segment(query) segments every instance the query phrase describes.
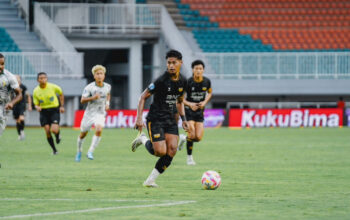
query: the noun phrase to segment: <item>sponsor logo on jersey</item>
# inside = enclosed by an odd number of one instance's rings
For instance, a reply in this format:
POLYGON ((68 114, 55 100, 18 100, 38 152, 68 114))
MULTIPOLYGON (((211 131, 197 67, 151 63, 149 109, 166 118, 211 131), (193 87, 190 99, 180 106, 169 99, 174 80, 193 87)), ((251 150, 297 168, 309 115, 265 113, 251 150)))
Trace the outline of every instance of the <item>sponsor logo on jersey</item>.
POLYGON ((207 90, 207 87, 202 87, 202 90, 205 91, 207 90))
POLYGON ((178 89, 180 93, 181 92, 183 91, 183 87, 181 87, 178 89))

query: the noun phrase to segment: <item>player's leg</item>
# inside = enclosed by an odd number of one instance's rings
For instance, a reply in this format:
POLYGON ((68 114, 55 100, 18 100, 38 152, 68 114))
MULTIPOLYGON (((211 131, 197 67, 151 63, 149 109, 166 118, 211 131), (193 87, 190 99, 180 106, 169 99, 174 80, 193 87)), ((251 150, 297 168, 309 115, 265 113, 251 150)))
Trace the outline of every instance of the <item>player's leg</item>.
POLYGON ((55 146, 54 141, 51 135, 50 126, 51 125, 49 111, 48 113, 47 109, 43 109, 40 113, 40 123, 42 128, 43 126, 46 136, 47 140, 49 144, 53 151, 54 156, 56 153, 57 155, 57 150, 55 146))
MULTIPOLYGON (((166 155, 167 151, 166 138, 164 132, 164 128, 158 123, 154 123, 152 126, 152 123, 148 123, 149 131, 149 135, 151 139, 151 140, 146 143, 146 149, 151 153, 156 156, 160 157, 156 163, 156 164, 154 168, 149 176, 143 184, 144 186, 151 187, 158 187, 158 186, 155 182, 156 178, 160 175, 159 174, 163 173, 167 166, 169 166, 171 162, 170 158, 166 155), (148 149, 148 147, 150 148, 152 149, 148 149)), ((175 145, 176 147, 177 145, 177 139, 175 145)))
POLYGON ((93 121, 84 115, 84 116, 81 122, 81 127, 80 125, 81 132, 77 139, 77 153, 75 159, 76 162, 80 162, 83 149, 83 145, 84 139, 88 133, 93 123, 93 121))
POLYGON ((25 135, 24 131, 25 123, 24 112, 21 112, 21 115, 19 115, 18 122, 17 122, 19 125, 19 138, 20 140, 24 140, 25 139, 25 135))
POLYGON ((204 134, 204 123, 202 122, 196 122, 194 126, 195 126, 195 142, 199 142, 201 141, 204 134))
POLYGON ((189 122, 188 120, 189 126, 189 131, 187 137, 186 145, 187 153, 187 164, 190 165, 195 165, 195 163, 193 159, 192 153, 193 145, 193 141, 195 137, 195 121, 191 120, 189 122))
POLYGON ((61 142, 60 131, 60 125, 59 127, 60 119, 60 115, 59 108, 54 108, 49 110, 50 114, 51 129, 52 133, 54 133, 56 139, 56 143, 59 144, 61 142))
POLYGON ((87 154, 88 159, 92 160, 94 159, 93 154, 93 153, 98 145, 101 139, 102 129, 103 129, 103 125, 99 124, 96 124, 95 127, 95 134, 92 139, 90 147, 87 154))
POLYGON ((161 124, 158 122, 147 121, 147 127, 149 138, 142 132, 133 140, 132 145, 132 151, 135 152, 139 145, 143 144, 148 152, 152 155, 159 156, 158 153, 162 153, 158 151, 156 155, 155 152, 153 144, 154 142, 158 142, 162 140, 164 140, 164 132, 162 128, 161 129, 161 124), (160 137, 163 137, 163 139, 160 139, 160 137))
POLYGON ((93 136, 91 144, 87 154, 88 159, 92 160, 94 159, 93 154, 94 151, 98 145, 101 139, 101 137, 102 131, 105 125, 105 116, 103 115, 96 115, 93 117, 91 117, 91 119, 93 122, 95 126, 95 135, 93 136))
POLYGON ((13 118, 15 119, 16 123, 16 128, 18 135, 18 140, 20 140, 20 135, 21 127, 19 117, 19 112, 17 107, 16 104, 13 108, 13 118))
POLYGON ((58 153, 56 148, 54 142, 53 138, 51 134, 50 124, 45 124, 44 126, 43 124, 44 130, 47 138, 48 144, 49 142, 51 149, 52 147, 53 153, 55 156, 58 153))
POLYGON ((193 142, 198 142, 202 139, 204 131, 204 126, 203 122, 195 122, 194 125, 194 131, 195 137, 191 140, 188 141, 187 154, 187 164, 190 165, 194 165, 196 164, 193 158, 193 142))
POLYGON ((1 137, 4 130, 5 130, 6 124, 6 119, 4 115, 4 111, 3 106, 0 105, 0 137, 1 137))

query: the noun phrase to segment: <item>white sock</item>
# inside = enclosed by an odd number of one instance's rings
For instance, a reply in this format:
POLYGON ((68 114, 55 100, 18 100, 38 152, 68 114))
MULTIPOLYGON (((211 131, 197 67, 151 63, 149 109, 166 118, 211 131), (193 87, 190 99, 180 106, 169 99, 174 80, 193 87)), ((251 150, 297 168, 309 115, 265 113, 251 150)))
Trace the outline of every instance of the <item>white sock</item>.
POLYGON ((95 149, 98 145, 101 139, 101 137, 99 136, 94 135, 92 139, 92 141, 90 147, 88 151, 90 152, 94 152, 95 149))
POLYGON ((160 174, 158 170, 154 168, 149 176, 145 182, 149 183, 150 182, 155 182, 156 179, 159 175, 160 174))
POLYGON ((144 135, 141 136, 141 141, 143 145, 146 145, 146 143, 149 139, 144 135))
POLYGON ((187 155, 187 160, 193 160, 193 156, 191 155, 187 155))
POLYGON ((84 141, 84 139, 82 139, 79 137, 78 136, 77 143, 77 152, 82 152, 83 148, 82 149, 82 145, 84 141))

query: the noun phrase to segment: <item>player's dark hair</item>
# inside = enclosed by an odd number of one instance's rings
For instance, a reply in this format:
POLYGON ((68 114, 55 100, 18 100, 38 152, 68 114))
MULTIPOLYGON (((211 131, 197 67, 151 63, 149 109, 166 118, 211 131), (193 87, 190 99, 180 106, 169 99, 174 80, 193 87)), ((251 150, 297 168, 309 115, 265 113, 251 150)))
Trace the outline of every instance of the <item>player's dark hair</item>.
POLYGON ((37 75, 37 81, 39 78, 39 76, 44 75, 48 76, 47 75, 45 72, 39 72, 37 75))
POLYGON ((166 55, 166 59, 170 58, 171 57, 179 59, 177 60, 182 60, 182 55, 179 51, 175 50, 171 50, 167 52, 166 55))
POLYGON ((5 58, 3 54, 1 52, 0 54, 0 58, 5 58))
POLYGON ((204 70, 205 66, 205 65, 203 61, 201 60, 196 60, 194 61, 193 61, 191 65, 192 69, 197 65, 202 65, 204 70))

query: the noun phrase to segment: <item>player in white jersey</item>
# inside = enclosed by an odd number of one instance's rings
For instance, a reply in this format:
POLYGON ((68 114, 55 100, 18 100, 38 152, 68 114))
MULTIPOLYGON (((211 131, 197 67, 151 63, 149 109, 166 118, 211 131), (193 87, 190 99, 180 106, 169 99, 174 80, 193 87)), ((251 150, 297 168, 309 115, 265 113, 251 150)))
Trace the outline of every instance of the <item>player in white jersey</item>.
POLYGON ((5 57, 0 52, 0 136, 1 136, 6 126, 6 111, 12 109, 15 104, 19 102, 22 98, 21 90, 17 81, 16 77, 10 72, 5 69, 5 57), (11 94, 12 90, 15 92, 16 96, 11 100, 11 94))
POLYGON ((95 65, 92 69, 92 73, 94 76, 95 82, 89 83, 84 89, 81 100, 81 104, 88 103, 87 107, 84 114, 81 124, 81 132, 78 138, 77 143, 77 153, 75 159, 79 163, 81 159, 83 141, 93 124, 95 127, 95 135, 93 136, 91 144, 87 154, 88 159, 93 160, 93 152, 100 142, 102 130, 105 124, 106 111, 109 110, 110 102, 110 97, 111 85, 104 82, 106 70, 102 65, 95 65))

